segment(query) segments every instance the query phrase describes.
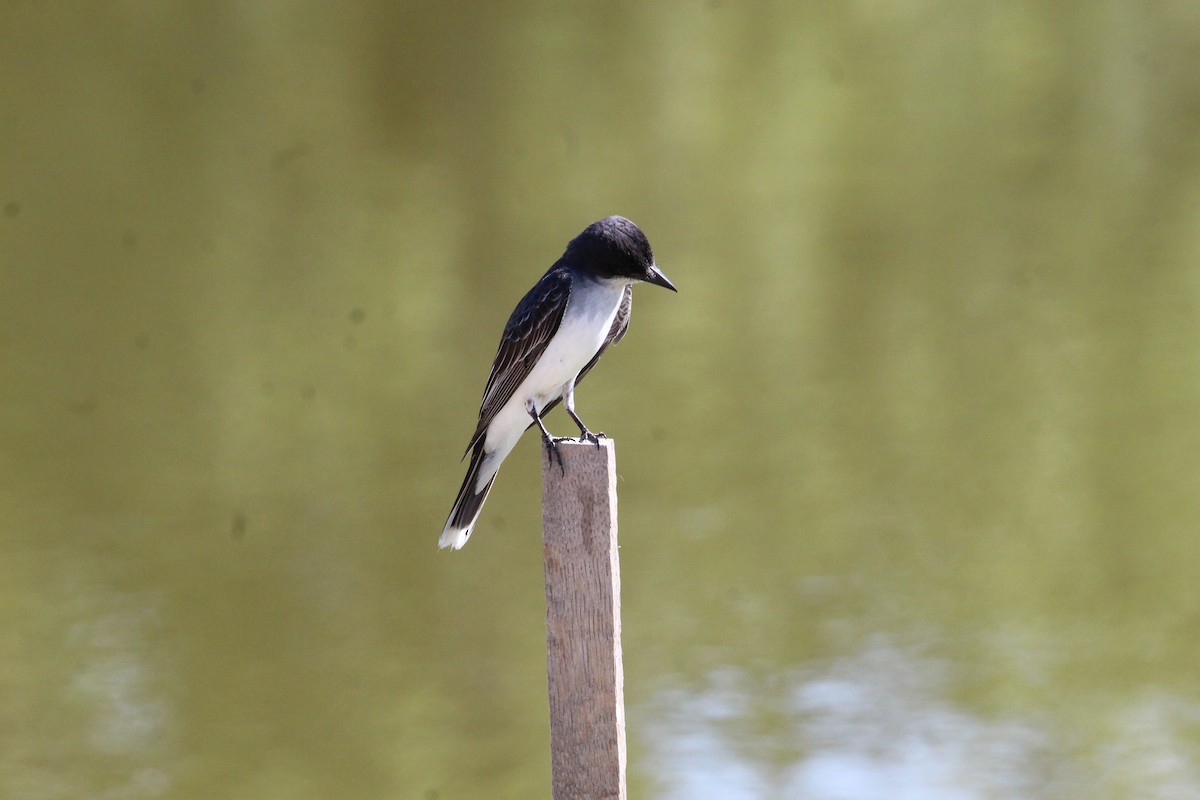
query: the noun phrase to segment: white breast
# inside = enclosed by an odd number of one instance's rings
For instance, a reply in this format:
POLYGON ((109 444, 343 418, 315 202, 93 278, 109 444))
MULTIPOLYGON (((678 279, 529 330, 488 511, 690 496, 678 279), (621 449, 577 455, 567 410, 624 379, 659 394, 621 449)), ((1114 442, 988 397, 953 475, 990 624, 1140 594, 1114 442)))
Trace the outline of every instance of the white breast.
POLYGON ((623 285, 612 291, 605 291, 608 287, 596 285, 573 296, 569 302, 559 329, 532 372, 516 394, 526 397, 534 396, 540 411, 546 405, 561 396, 566 383, 575 377, 601 347, 613 323, 623 292, 623 285))
POLYGON ((559 329, 531 372, 518 388, 511 399, 497 414, 485 438, 485 449, 488 454, 480 479, 481 484, 485 482, 484 474, 493 473, 532 420, 525 409, 531 398, 539 413, 552 402, 562 397, 565 385, 576 376, 601 347, 611 327, 627 284, 623 282, 587 282, 573 289, 559 329))

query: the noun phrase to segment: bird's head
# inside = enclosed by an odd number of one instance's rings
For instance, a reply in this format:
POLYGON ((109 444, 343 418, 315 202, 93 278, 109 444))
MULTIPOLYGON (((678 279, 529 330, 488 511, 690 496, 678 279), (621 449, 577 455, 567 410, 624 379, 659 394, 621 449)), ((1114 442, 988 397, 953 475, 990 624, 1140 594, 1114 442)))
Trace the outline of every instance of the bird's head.
POLYGON ((675 287, 656 266, 650 244, 645 234, 635 223, 621 216, 610 216, 591 224, 569 243, 564 254, 564 258, 579 267, 587 269, 602 278, 617 278, 646 282, 676 291, 675 287))

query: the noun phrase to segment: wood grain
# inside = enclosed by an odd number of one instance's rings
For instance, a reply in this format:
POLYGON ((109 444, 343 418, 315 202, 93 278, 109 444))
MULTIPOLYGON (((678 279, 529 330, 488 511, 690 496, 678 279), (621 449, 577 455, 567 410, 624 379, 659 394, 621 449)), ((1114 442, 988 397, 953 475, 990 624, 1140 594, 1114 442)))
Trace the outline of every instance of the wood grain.
POLYGON ((543 457, 543 531, 547 610, 547 647, 553 786, 553 800, 626 800, 626 748, 621 640, 615 447, 612 440, 602 439, 599 447, 590 443, 560 442, 563 470, 543 457))

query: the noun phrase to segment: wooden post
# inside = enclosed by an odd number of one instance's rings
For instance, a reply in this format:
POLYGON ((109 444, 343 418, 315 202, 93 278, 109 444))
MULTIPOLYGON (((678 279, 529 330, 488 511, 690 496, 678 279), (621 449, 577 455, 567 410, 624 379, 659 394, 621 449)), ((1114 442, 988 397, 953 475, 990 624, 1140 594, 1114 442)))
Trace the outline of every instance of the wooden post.
POLYGON ((621 639, 615 446, 611 439, 602 439, 599 445, 569 441, 558 444, 564 466, 543 459, 543 531, 547 610, 547 642, 553 800, 626 800, 626 756, 621 639))

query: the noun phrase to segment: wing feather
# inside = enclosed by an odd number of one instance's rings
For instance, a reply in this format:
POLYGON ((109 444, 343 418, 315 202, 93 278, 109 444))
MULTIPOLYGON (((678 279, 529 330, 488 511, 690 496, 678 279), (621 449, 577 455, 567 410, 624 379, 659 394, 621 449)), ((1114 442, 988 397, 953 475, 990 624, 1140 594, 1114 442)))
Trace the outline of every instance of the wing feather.
POLYGON ((477 428, 467 449, 468 453, 484 435, 498 412, 507 404, 521 384, 528 376, 547 347, 550 340, 559 327, 570 296, 570 275, 567 269, 555 266, 550 269, 518 304, 506 324, 481 403, 477 428))

